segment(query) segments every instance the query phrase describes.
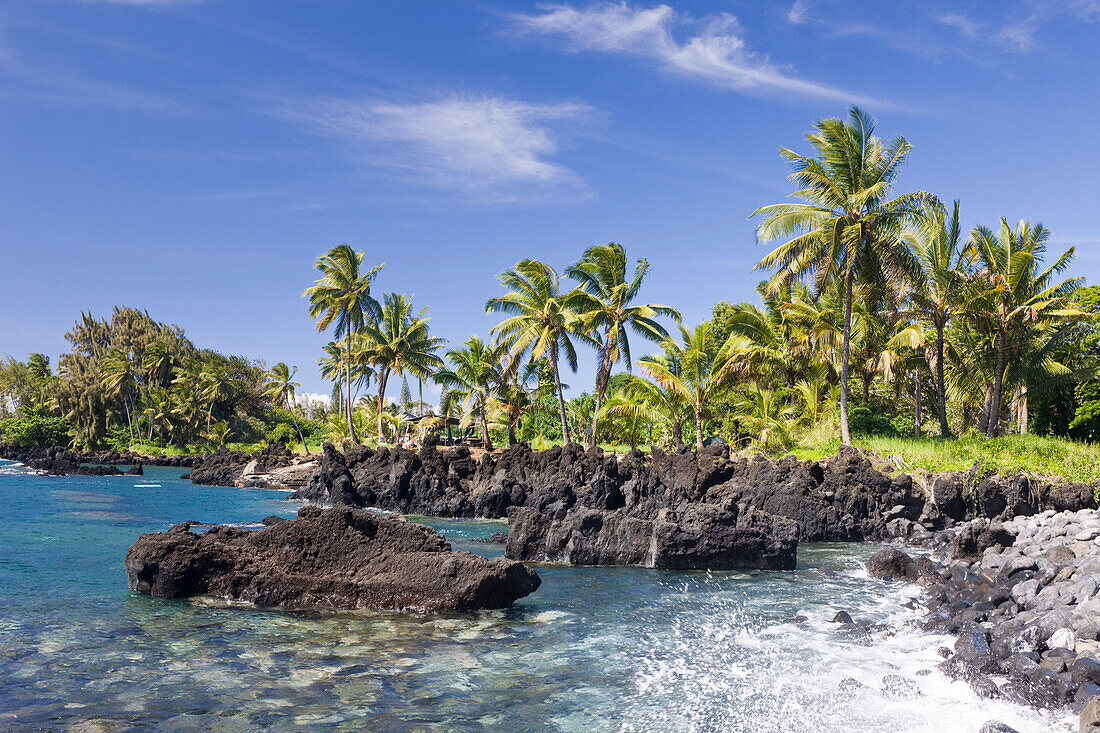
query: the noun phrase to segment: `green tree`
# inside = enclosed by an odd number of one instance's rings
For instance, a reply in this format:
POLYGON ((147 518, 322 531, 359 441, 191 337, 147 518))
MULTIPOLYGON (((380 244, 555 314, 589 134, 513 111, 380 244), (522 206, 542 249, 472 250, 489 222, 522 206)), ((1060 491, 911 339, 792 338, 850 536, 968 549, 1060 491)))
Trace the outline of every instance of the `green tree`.
POLYGON ((492 329, 492 333, 500 339, 511 352, 510 370, 515 370, 520 359, 526 356, 531 364, 547 358, 553 376, 564 443, 568 444, 571 439, 558 363, 563 355, 572 372, 577 370, 577 357, 573 339, 578 338, 590 341, 583 333, 583 324, 577 308, 581 300, 577 291, 561 293, 559 274, 549 265, 533 259, 523 259, 513 268, 502 273, 497 277, 508 292, 501 296, 490 299, 486 305, 486 312, 509 314, 507 318, 492 329))
POLYGON ((302 294, 310 300, 309 313, 311 318, 317 321, 317 331, 324 331, 333 326, 338 341, 342 336, 345 341, 345 387, 347 391, 345 406, 350 439, 355 445, 359 443, 353 424, 351 391, 352 385, 352 344, 353 334, 362 329, 366 320, 382 318, 381 306, 370 294, 371 285, 385 263, 362 272, 364 253, 354 251, 350 245, 344 243, 334 247, 316 261, 316 268, 323 276, 302 294))
POLYGON ((692 332, 680 325, 681 342, 677 343, 670 339, 663 342, 668 359, 645 357, 639 361, 639 367, 648 374, 664 389, 677 394, 691 408, 694 418, 696 450, 701 451, 703 447, 703 419, 710 405, 717 401, 731 386, 737 377, 739 365, 728 343, 716 346, 710 322, 703 321, 692 332), (669 364, 676 364, 679 368, 673 369, 669 364))
POLYGON ((776 448, 786 449, 791 443, 789 427, 794 418, 795 410, 793 406, 783 404, 772 391, 764 389, 754 383, 748 388, 739 392, 734 402, 737 418, 741 428, 751 434, 753 441, 766 451, 776 448))
MULTIPOLYGON (((688 403, 682 392, 636 375, 631 375, 623 385, 621 391, 624 398, 644 408, 650 422, 662 423, 667 427, 675 448, 683 448, 683 426, 687 410, 688 403)), ((680 363, 666 355, 654 355, 645 357, 639 362, 644 370, 647 363, 659 364, 673 376, 680 377, 680 363)), ((637 412, 632 408, 622 408, 622 411, 631 410, 637 412)), ((621 408, 613 408, 612 412, 619 412, 621 408)))
POLYGON ((506 354, 506 348, 501 344, 489 344, 474 335, 461 346, 450 349, 446 354, 451 367, 440 369, 434 377, 445 388, 442 413, 446 416, 457 405, 461 405, 464 423, 476 419, 480 422, 486 450, 493 450, 488 424, 488 420, 494 395, 503 381, 502 363, 506 354))
POLYGON ((295 429, 298 433, 307 455, 311 454, 306 440, 297 419, 294 403, 295 392, 301 385, 293 380, 298 370, 297 366, 292 368, 283 362, 278 362, 267 374, 267 381, 264 386, 264 394, 276 404, 285 404, 292 417, 295 429))
POLYGON ((1069 297, 1081 282, 1082 278, 1071 278, 1056 284, 1054 278, 1070 265, 1074 257, 1074 247, 1067 250, 1050 266, 1043 270, 1039 269, 1051 233, 1043 225, 1020 221, 1012 228, 1003 217, 997 232, 978 226, 972 231, 968 252, 974 259, 977 269, 968 289, 967 316, 993 337, 995 360, 991 383, 987 383, 986 397, 981 426, 987 435, 995 435, 999 430, 1004 381, 1009 354, 1014 343, 1023 344, 1026 339, 1024 334, 1038 324, 1047 324, 1081 315, 1073 308, 1069 297))
POLYGON ((935 196, 922 192, 907 193, 890 200, 891 188, 912 146, 900 135, 888 143, 873 135, 874 121, 865 111, 852 107, 849 124, 839 119, 819 120, 807 138, 818 157, 806 157, 782 147, 779 153, 792 164, 791 180, 799 187, 795 194, 806 203, 778 203, 759 208, 751 215, 764 217, 756 232, 760 241, 788 240, 763 257, 756 267, 776 270, 768 288, 774 291, 809 275, 818 294, 835 280, 840 280, 844 299, 840 385, 840 417, 842 442, 850 444, 851 439, 848 421, 848 386, 853 287, 857 276, 866 280, 881 279, 894 288, 920 275, 919 263, 901 238, 905 227, 939 204, 935 196))
POLYGON ((382 441, 385 395, 389 378, 393 373, 404 376, 406 372, 423 374, 442 365, 442 361, 436 353, 444 341, 430 335, 427 307, 413 313, 411 297, 388 292, 384 297, 382 311, 377 321, 366 323, 363 332, 365 357, 377 369, 377 412, 379 441, 382 441))
POLYGON ((621 244, 611 243, 591 247, 584 252, 580 260, 568 269, 567 275, 579 283, 580 291, 576 300, 576 308, 581 312, 586 332, 593 334, 597 342, 598 364, 592 425, 588 440, 589 447, 595 446, 596 437, 596 421, 604 399, 613 366, 622 360, 629 372, 632 363, 628 331, 632 331, 640 337, 657 342, 668 338, 668 331, 655 319, 664 316, 680 322, 680 313, 671 307, 655 304, 634 305, 649 270, 649 263, 643 258, 636 259, 632 276, 628 279, 628 258, 621 244))
POLYGON ((942 436, 949 437, 951 432, 947 416, 947 396, 945 378, 945 359, 946 331, 953 318, 963 305, 963 295, 966 283, 968 264, 962 244, 962 231, 960 217, 960 202, 955 200, 950 216, 941 209, 933 209, 926 214, 914 229, 914 253, 924 274, 919 280, 921 286, 911 290, 909 294, 915 317, 935 331, 934 362, 928 365, 935 375, 936 408, 942 436))
POLYGON ((132 416, 132 402, 137 386, 134 363, 120 348, 111 348, 104 355, 102 359, 102 382, 109 395, 122 400, 124 405, 131 443, 135 440, 132 416))

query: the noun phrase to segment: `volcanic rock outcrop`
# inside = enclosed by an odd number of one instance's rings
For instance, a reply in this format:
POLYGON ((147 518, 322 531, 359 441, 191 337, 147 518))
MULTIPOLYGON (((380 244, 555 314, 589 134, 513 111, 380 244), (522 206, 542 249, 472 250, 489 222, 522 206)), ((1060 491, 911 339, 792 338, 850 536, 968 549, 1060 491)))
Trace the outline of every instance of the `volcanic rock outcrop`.
POLYGON ((191 532, 192 523, 177 524, 166 532, 145 534, 128 551, 125 564, 131 591, 166 598, 207 596, 271 607, 293 608, 396 609, 427 611, 464 611, 505 607, 540 587, 539 576, 521 563, 504 559, 491 560, 465 552, 453 552, 442 536, 425 526, 345 506, 328 509, 308 506, 301 509, 296 519, 272 523, 260 531, 218 525, 201 534, 191 532))
POLYGON ((197 457, 190 472, 184 476, 196 484, 261 488, 297 489, 305 486, 314 470, 313 463, 295 455, 289 450, 284 439, 269 443, 264 449, 251 453, 231 451, 223 448, 216 452, 197 457))

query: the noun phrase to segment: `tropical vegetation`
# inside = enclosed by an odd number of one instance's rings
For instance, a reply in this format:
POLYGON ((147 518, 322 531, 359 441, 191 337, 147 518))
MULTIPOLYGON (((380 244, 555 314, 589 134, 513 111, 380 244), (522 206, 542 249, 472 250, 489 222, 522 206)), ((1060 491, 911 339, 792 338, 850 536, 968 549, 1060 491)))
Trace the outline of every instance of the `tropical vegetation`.
POLYGON ((82 314, 67 337, 72 346, 53 372, 47 355, 0 363, 0 430, 9 440, 55 440, 60 432, 76 445, 213 446, 281 437, 305 447, 327 439, 343 445, 413 443, 444 434, 489 450, 525 441, 538 448, 559 444, 702 450, 710 441, 721 440, 740 450, 810 454, 854 443, 879 447, 932 465, 959 466, 988 445, 991 456, 1018 456, 1022 465, 1049 467, 1044 456, 1072 456, 1076 467, 1100 432, 1100 288, 1067 276, 1075 249, 1050 254, 1051 230, 1027 220, 965 227, 962 205, 921 190, 897 193, 912 146, 903 137, 879 138, 871 115, 853 108, 847 118, 815 122, 804 152, 780 148, 794 186, 789 200, 762 206, 751 214, 760 242, 770 243, 755 267, 764 273, 756 302, 716 302, 707 320, 687 325, 678 310, 645 297, 651 265, 616 242, 588 246, 571 262, 550 263, 526 257, 498 275, 501 291, 485 303, 485 312, 501 318, 488 332, 452 345, 433 333, 428 307, 414 307, 411 295, 373 292, 383 269, 347 244, 339 244, 316 260, 320 277, 303 293, 318 330, 332 333, 317 363, 333 394, 327 405, 306 406, 296 399, 297 369, 280 362, 273 367, 195 347, 178 327, 157 323, 145 312, 117 307, 109 321, 82 314), (589 362, 595 379, 579 391, 565 383, 589 362), (424 385, 440 396, 434 405, 424 401, 424 385))

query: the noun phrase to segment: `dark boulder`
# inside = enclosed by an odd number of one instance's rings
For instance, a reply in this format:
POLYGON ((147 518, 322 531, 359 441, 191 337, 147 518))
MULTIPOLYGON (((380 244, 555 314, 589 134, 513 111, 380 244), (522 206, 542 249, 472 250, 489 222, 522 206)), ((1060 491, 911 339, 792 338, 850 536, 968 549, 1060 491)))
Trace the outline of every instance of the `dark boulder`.
POLYGON ((739 513, 736 506, 728 509, 706 504, 688 504, 677 510, 662 510, 652 519, 636 515, 625 509, 601 510, 582 506, 546 512, 527 507, 517 507, 510 511, 506 554, 513 559, 583 565, 640 565, 650 567, 685 569, 718 569, 751 568, 785 570, 795 568, 798 529, 793 521, 755 510, 739 513))
POLYGON ((1100 733, 1100 697, 1093 697, 1085 706, 1080 715, 1079 719, 1080 733, 1100 733))
POLYGON ((867 572, 870 577, 888 580, 899 580, 929 586, 938 583, 941 579, 938 566, 928 558, 923 556, 912 557, 894 547, 887 547, 877 553, 867 561, 867 572))
POLYGON ((228 526, 214 526, 201 535, 190 532, 191 523, 178 524, 163 533, 144 534, 127 553, 125 563, 131 591, 166 598, 209 596, 273 607, 298 608, 398 609, 466 611, 506 606, 539 588, 538 574, 517 562, 501 559, 491 561, 469 553, 453 552, 442 536, 425 526, 348 507, 326 509, 304 506, 296 519, 275 523, 262 530, 250 531, 228 526))

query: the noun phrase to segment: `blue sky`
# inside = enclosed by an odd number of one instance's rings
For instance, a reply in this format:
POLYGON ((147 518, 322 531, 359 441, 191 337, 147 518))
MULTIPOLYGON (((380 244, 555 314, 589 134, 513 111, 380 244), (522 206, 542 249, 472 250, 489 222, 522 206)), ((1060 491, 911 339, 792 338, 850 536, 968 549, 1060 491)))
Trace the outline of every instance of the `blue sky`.
MULTIPOLYGON (((675 2, 669 5, 602 3, 117 0, 5 0, 0 15, 0 354, 62 353, 65 333, 81 308, 106 315, 115 303, 145 308, 157 319, 180 324, 198 345, 299 366, 304 390, 327 392, 314 365, 326 336, 315 332, 299 293, 312 282, 317 254, 343 240, 366 252, 367 263, 386 262, 377 290, 410 293, 430 310, 438 334, 457 342, 491 327, 483 302, 499 291, 494 274, 528 255, 564 268, 587 246, 614 240, 653 265, 644 298, 676 306, 691 323, 707 317, 714 300, 750 300, 760 274, 749 271, 766 249, 755 241, 751 210, 790 194, 778 145, 805 151, 804 136, 816 118, 841 115, 854 102, 876 114, 882 136, 905 135, 915 147, 898 186, 961 199, 967 225, 1025 218, 1050 226, 1057 248, 1078 245, 1077 274, 1100 280, 1100 209, 1097 205, 1100 0, 1024 2, 675 2)), ((585 357, 573 385, 589 384, 594 357, 585 357)))

